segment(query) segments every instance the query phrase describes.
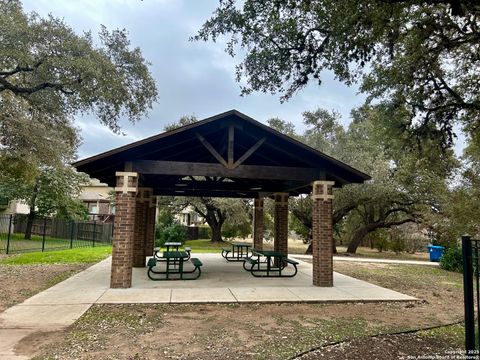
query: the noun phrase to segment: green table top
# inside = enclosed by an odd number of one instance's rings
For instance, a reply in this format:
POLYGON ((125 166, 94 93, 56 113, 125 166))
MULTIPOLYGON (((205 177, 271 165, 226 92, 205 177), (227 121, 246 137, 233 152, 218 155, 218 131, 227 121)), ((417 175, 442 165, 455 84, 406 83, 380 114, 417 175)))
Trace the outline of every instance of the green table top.
POLYGON ((237 242, 233 242, 232 245, 238 247, 250 247, 253 245, 249 243, 237 242))
POLYGON ((187 252, 183 251, 172 251, 166 252, 166 250, 163 254, 163 257, 169 259, 183 259, 188 257, 188 256, 187 252))
POLYGON ((254 249, 253 251, 254 253, 269 257, 288 257, 283 253, 275 251, 263 250, 256 250, 254 249))
POLYGON ((165 241, 164 246, 180 246, 183 244, 180 242, 166 242, 165 241))

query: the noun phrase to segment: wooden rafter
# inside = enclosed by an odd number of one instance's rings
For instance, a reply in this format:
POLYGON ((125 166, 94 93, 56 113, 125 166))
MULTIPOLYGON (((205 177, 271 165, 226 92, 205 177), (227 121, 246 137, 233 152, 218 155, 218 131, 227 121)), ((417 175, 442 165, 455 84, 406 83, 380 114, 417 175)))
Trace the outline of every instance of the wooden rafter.
POLYGON ((196 136, 205 147, 222 165, 228 168, 228 164, 223 158, 207 140, 201 135, 197 133, 196 136))
POLYGON ((229 168, 233 168, 234 166, 234 126, 232 125, 230 125, 228 131, 228 166, 229 168))
POLYGON ((248 150, 233 164, 232 168, 235 168, 239 166, 240 165, 252 155, 265 141, 266 139, 265 137, 261 139, 248 150))

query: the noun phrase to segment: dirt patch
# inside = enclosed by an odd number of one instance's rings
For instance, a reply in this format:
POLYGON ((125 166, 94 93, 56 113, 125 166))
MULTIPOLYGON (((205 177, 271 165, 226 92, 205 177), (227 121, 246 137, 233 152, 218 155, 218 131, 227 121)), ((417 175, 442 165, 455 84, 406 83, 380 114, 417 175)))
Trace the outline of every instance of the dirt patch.
POLYGON ((373 360, 394 359, 417 359, 427 357, 433 359, 453 359, 462 355, 462 351, 458 348, 456 342, 445 341, 445 337, 439 337, 435 338, 409 333, 411 334, 388 335, 373 337, 363 337, 331 346, 327 346, 323 348, 304 355, 297 358, 299 360, 316 360, 322 358, 332 360, 348 360, 369 359, 373 360))
POLYGON ((0 277, 1 281, 0 294, 0 312, 12 306, 21 302, 39 292, 46 289, 78 272, 83 270, 89 266, 84 264, 44 264, 40 265, 0 265, 0 277))

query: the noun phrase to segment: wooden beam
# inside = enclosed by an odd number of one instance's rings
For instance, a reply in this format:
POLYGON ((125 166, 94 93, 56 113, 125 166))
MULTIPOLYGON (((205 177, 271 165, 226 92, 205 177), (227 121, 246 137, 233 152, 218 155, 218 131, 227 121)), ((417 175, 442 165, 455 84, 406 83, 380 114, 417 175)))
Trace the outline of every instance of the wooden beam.
POLYGON ((282 180, 311 181, 318 180, 321 170, 316 168, 283 167, 277 166, 241 165, 233 169, 229 169, 222 165, 213 163, 199 163, 149 160, 137 160, 132 163, 132 170, 139 173, 144 174, 172 175, 191 176, 216 176, 234 178, 273 180, 282 180))
POLYGON ((180 196, 203 197, 210 197, 233 198, 254 198, 257 196, 257 192, 239 192, 225 191, 219 190, 217 191, 209 190, 177 189, 176 190, 160 188, 153 188, 153 195, 172 196, 180 196))
POLYGON ((261 139, 248 150, 233 164, 232 168, 235 168, 239 166, 240 165, 252 155, 265 141, 266 139, 265 137, 261 139))
MULTIPOLYGON (((266 192, 287 192, 287 189, 293 185, 286 184, 277 182, 262 186, 257 187, 246 182, 238 183, 240 182, 213 182, 203 181, 199 182, 183 181, 177 181, 179 182, 165 184, 160 182, 152 183, 147 183, 149 187, 153 186, 154 188, 168 190, 168 191, 185 190, 191 190, 195 191, 200 190, 214 191, 243 192, 257 192, 260 190, 266 192)), ((303 183, 302 187, 306 187, 309 184, 303 183)))
POLYGON ((228 166, 229 168, 233 168, 234 166, 234 126, 232 125, 230 125, 228 131, 228 166))
POLYGON ((223 166, 228 167, 228 164, 223 158, 203 136, 198 133, 196 133, 197 138, 200 140, 200 141, 207 149, 223 166))

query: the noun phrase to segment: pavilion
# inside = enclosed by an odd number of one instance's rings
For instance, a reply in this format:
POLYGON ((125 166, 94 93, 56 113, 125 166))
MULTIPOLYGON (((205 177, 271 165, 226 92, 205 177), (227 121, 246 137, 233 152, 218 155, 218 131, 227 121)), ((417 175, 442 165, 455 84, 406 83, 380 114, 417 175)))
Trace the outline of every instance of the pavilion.
POLYGON ((362 183, 371 177, 259 122, 235 110, 227 112, 84 159, 73 164, 79 170, 115 188, 116 198, 116 214, 114 230, 110 288, 129 288, 132 284, 132 267, 145 267, 147 256, 152 256, 154 243, 156 196, 182 196, 246 198, 254 199, 254 224, 253 228, 254 248, 263 249, 263 199, 268 196, 275 200, 274 223, 274 250, 288 254, 288 198, 302 194, 311 194, 313 223, 312 235, 313 247, 313 285, 326 287, 333 286, 332 215, 333 188, 352 183, 362 183))

